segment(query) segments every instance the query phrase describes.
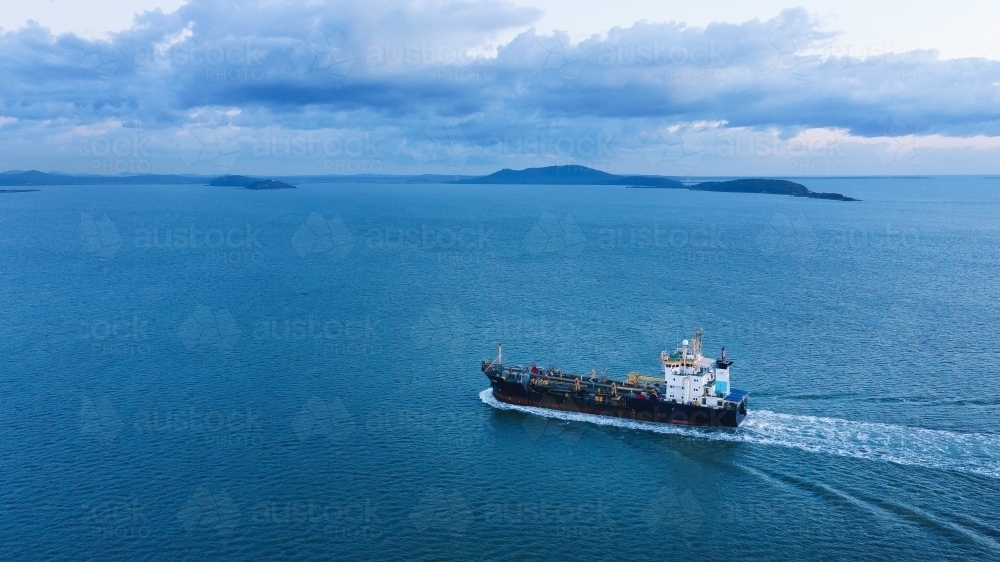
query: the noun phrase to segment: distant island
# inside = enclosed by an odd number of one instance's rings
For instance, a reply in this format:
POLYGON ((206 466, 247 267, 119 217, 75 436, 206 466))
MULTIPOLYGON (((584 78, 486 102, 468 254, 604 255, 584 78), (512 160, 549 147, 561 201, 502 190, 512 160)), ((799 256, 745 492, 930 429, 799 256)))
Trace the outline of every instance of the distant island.
POLYGON ((17 193, 36 192, 41 190, 35 189, 0 189, 0 193, 17 193))
POLYGON ((860 201, 842 194, 813 192, 803 185, 786 180, 766 179, 755 178, 724 181, 709 181, 686 185, 678 180, 661 176, 617 175, 577 165, 567 165, 519 170, 504 169, 486 176, 460 180, 452 183, 469 184, 527 184, 550 185, 611 185, 639 188, 682 189, 702 191, 786 195, 798 197, 844 201, 860 201))
POLYGON ((294 189, 296 186, 280 181, 272 179, 262 179, 238 175, 226 175, 212 180, 208 185, 210 186, 241 187, 246 189, 255 190, 294 189))
POLYGON ((261 179, 239 175, 226 175, 214 179, 209 182, 208 186, 239 187, 246 187, 251 184, 260 180, 261 179))
MULTIPOLYGON (((860 201, 856 199, 837 193, 813 192, 801 184, 785 180, 763 179, 739 179, 726 181, 709 181, 682 187, 690 190, 722 192, 770 194, 780 194, 798 197, 844 201, 860 201)), ((661 186, 634 185, 629 187, 659 187, 661 186)))
POLYGON ((110 176, 79 174, 48 173, 35 170, 24 171, 13 170, 0 173, 0 186, 70 185, 95 185, 118 184, 144 185, 183 184, 196 184, 205 182, 205 177, 180 175, 143 174, 110 176))
POLYGON ((504 169, 486 176, 458 180, 450 183, 469 184, 524 184, 547 185, 610 185, 627 186, 636 185, 644 187, 679 188, 685 187, 682 183, 674 179, 660 176, 617 175, 578 165, 564 165, 518 170, 504 169))
POLYGON ((285 176, 279 180, 237 175, 225 175, 218 177, 190 175, 150 174, 109 176, 48 173, 35 170, 0 172, 0 186, 81 185, 197 185, 235 187, 256 190, 289 189, 303 183, 449 184, 568 185, 602 185, 632 188, 653 188, 719 192, 769 194, 839 201, 859 201, 854 198, 837 193, 812 192, 804 185, 787 180, 759 178, 750 178, 692 183, 684 183, 674 178, 649 175, 618 175, 578 165, 562 165, 517 170, 505 169, 483 176, 442 175, 432 174, 410 175, 368 174, 349 175, 285 176))
POLYGON ((296 186, 276 180, 269 179, 267 180, 262 180, 256 181, 246 186, 245 189, 254 190, 263 190, 286 189, 294 189, 296 186))

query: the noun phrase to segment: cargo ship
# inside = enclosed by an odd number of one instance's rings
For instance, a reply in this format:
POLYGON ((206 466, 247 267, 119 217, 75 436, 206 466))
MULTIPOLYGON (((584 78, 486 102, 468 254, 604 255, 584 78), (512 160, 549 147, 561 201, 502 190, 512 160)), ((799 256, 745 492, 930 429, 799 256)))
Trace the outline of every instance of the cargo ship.
POLYGON ((491 361, 482 359, 481 370, 488 377, 495 399, 511 404, 647 421, 701 426, 738 427, 747 415, 748 391, 730 388, 730 367, 734 362, 728 359, 724 347, 718 360, 702 356, 702 331, 698 330, 691 342, 685 339, 673 353, 661 352, 662 376, 648 376, 635 372, 628 373, 623 380, 614 380, 593 370, 589 375, 576 375, 564 372, 555 367, 541 368, 534 364, 523 366, 508 366, 503 363, 503 346, 499 343, 497 358, 491 361))

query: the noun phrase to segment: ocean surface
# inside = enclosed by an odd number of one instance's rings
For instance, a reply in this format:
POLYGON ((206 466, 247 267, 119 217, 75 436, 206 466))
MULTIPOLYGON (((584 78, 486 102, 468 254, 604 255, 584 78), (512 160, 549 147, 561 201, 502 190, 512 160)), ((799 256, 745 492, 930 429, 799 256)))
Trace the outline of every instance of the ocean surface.
POLYGON ((579 560, 998 560, 1000 548, 1000 180, 989 177, 802 180, 813 191, 838 192, 864 200, 850 203, 760 195, 610 187, 303 184, 294 190, 263 192, 196 186, 65 186, 0 196, 0 559, 579 560), (572 372, 657 373, 659 351, 673 347, 702 327, 709 355, 726 346, 736 387, 751 390, 749 419, 736 431, 663 426, 512 407, 492 400, 478 362, 503 342, 506 362, 555 365, 572 372))

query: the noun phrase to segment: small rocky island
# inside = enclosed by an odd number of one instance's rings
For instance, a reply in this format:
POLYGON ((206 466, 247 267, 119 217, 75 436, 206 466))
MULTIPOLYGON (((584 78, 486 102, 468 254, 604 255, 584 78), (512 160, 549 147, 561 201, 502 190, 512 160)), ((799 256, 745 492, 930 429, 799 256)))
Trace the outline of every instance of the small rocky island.
POLYGON ((241 187, 246 189, 255 190, 290 189, 296 186, 281 181, 270 179, 263 179, 237 175, 227 175, 212 180, 208 185, 212 186, 235 187, 241 187))
POLYGON ((786 180, 764 179, 741 179, 725 181, 711 181, 699 183, 686 187, 691 190, 721 192, 772 194, 787 195, 798 197, 844 201, 858 201, 860 200, 837 193, 813 192, 803 185, 786 180))
POLYGON ((296 187, 296 186, 276 180, 270 179, 257 181, 245 186, 245 189, 255 190, 291 189, 296 187))
POLYGON ((210 180, 209 186, 234 187, 245 187, 255 182, 260 181, 260 179, 241 175, 227 175, 210 180))

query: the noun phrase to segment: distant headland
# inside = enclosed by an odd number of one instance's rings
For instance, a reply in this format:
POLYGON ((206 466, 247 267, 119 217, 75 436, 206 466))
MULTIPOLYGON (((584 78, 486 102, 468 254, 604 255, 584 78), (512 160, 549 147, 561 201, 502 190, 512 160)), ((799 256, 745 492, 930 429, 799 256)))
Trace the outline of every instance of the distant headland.
POLYGON ((843 201, 860 201, 854 198, 837 193, 813 192, 804 185, 787 180, 760 178, 746 178, 720 181, 682 182, 675 178, 649 175, 618 175, 578 165, 562 165, 515 170, 505 169, 483 176, 426 174, 418 175, 363 174, 355 175, 287 176, 280 179, 254 177, 238 175, 226 175, 218 177, 190 175, 149 174, 106 176, 38 172, 37 170, 0 172, 0 186, 88 185, 205 185, 242 188, 256 190, 290 189, 297 183, 455 184, 560 185, 600 185, 638 188, 682 189, 700 191, 783 195, 795 197, 843 201))
POLYGON ((251 190, 294 189, 296 186, 280 181, 272 179, 262 179, 237 175, 227 175, 212 180, 208 185, 213 186, 219 186, 240 187, 251 190))
POLYGON ((691 184, 685 184, 675 179, 661 176, 625 175, 617 175, 578 165, 567 165, 519 170, 504 169, 486 176, 460 180, 453 183, 474 184, 529 184, 552 185, 610 185, 640 188, 684 189, 698 191, 770 194, 842 201, 860 201, 837 193, 812 192, 804 185, 786 180, 753 178, 722 181, 709 181, 691 184))

